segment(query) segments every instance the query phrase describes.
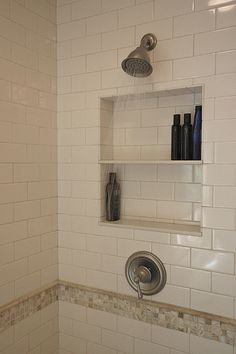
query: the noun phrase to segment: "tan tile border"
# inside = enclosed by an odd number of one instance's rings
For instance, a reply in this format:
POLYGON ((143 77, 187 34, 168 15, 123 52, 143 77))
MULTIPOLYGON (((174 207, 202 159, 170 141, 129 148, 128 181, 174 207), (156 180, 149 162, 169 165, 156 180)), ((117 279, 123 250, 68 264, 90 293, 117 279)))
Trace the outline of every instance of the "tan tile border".
POLYGON ((57 281, 27 295, 0 307, 0 332, 16 324, 34 313, 59 300, 92 308, 149 323, 155 325, 206 338, 232 345, 235 343, 236 325, 236 321, 232 319, 173 305, 144 299, 140 300, 132 296, 119 294, 114 292, 88 287, 77 284, 61 281, 57 281))

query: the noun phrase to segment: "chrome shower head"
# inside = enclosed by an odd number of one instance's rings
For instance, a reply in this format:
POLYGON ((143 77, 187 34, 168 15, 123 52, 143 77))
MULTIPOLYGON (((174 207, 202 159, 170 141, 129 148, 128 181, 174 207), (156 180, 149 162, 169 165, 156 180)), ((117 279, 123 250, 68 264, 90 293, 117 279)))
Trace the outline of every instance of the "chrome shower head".
POLYGON ((156 47, 157 40, 154 34, 145 34, 141 40, 140 46, 130 53, 127 58, 122 61, 122 69, 128 74, 132 76, 139 77, 144 77, 149 76, 152 72, 153 70, 148 53, 148 51, 152 50, 156 47))

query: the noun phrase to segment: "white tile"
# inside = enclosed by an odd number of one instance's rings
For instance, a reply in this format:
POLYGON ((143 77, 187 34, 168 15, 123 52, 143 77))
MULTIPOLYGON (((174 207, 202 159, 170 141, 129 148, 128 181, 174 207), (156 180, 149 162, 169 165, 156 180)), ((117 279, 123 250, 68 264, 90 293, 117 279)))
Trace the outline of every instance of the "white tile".
POLYGON ((221 52, 216 54, 216 72, 217 74, 235 72, 236 70, 236 66, 235 61, 236 63, 236 52, 235 50, 233 51, 221 52))
POLYGON ((234 272, 234 258, 232 253, 228 253, 212 251, 196 249, 192 249, 192 251, 191 264, 193 268, 197 268, 226 273, 230 273, 233 274, 234 272))
POLYGON ((116 292, 117 290, 117 280, 116 275, 110 273, 106 273, 101 271, 91 270, 88 269, 86 273, 87 273, 86 280, 87 285, 93 287, 103 289, 110 291, 116 292))
POLYGON ((233 253, 236 249, 236 233, 235 231, 219 230, 214 230, 213 233, 213 249, 227 251, 233 251, 233 253))
POLYGON ((171 304, 175 304, 176 306, 189 307, 190 305, 190 289, 188 288, 166 284, 163 290, 157 294, 153 295, 152 299, 159 302, 171 304))
POLYGON ((169 348, 162 346, 146 341, 144 341, 140 339, 135 339, 135 348, 134 353, 137 354, 146 354, 148 350, 148 354, 157 354, 155 353, 162 354, 169 354, 169 348))
POLYGON ((203 218, 202 223, 204 227, 233 230, 235 227, 235 221, 233 209, 219 208, 214 208, 204 207, 203 210, 203 218))
POLYGON ((73 336, 78 337, 84 340, 93 342, 97 343, 101 343, 101 328, 82 322, 77 321, 73 321, 73 336))
POLYGON ((214 192, 214 206, 220 207, 235 208, 236 206, 236 189, 235 187, 221 186, 216 186, 214 192))
POLYGON ((207 185, 234 185, 235 179, 235 175, 236 171, 234 166, 230 165, 229 165, 228 165, 206 164, 203 168, 203 183, 207 185))
POLYGON ((116 326, 117 321, 117 316, 114 314, 103 311, 95 310, 97 309, 92 309, 88 308, 87 311, 87 319, 88 323, 96 326, 112 330, 114 330, 115 332, 117 325, 116 326))
POLYGON ((130 336, 149 341, 151 340, 151 324, 142 322, 137 320, 129 319, 124 317, 118 316, 117 321, 117 328, 118 332, 123 333, 130 336))
POLYGON ((201 193, 202 195, 202 186, 199 184, 191 184, 177 183, 179 184, 175 184, 175 200, 183 201, 187 201, 200 202, 202 198, 201 193))
POLYGON ((223 354, 221 353, 227 354, 231 354, 233 353, 233 349, 231 345, 230 345, 205 338, 199 337, 191 334, 190 337, 190 353, 193 354, 197 354, 202 352, 203 351, 207 352, 209 354, 223 354))
POLYGON ((197 310, 228 317, 233 317, 233 298, 228 296, 219 295, 207 292, 192 290, 191 293, 191 308, 197 310))
POLYGON ((59 42, 62 41, 75 38, 84 36, 86 27, 84 19, 80 21, 75 21, 63 24, 59 24, 58 27, 58 40, 59 42))
POLYGON ((184 37, 161 41, 158 44, 158 49, 154 55, 155 55, 155 60, 161 60, 176 59, 181 58, 188 57, 193 55, 193 37, 191 36, 188 36, 184 37))
POLYGON ((73 2, 71 6, 72 16, 72 20, 80 19, 83 18, 87 18, 88 16, 92 16, 91 17, 100 13, 101 9, 101 1, 99 0, 83 0, 79 2, 73 2))
POLYGON ((130 28, 121 29, 116 31, 108 32, 102 34, 102 49, 104 50, 108 50, 126 47, 134 45, 134 41, 135 37, 134 27, 130 27, 130 28))
POLYGON ((173 266, 171 268, 171 283, 177 285, 201 290, 210 291, 211 287, 211 276, 210 272, 201 271, 193 269, 173 266))
POLYGON ((129 354, 133 352, 134 338, 123 334, 119 334, 119 333, 106 330, 103 330, 102 333, 102 344, 113 349, 115 349, 123 352, 129 354))
POLYGON ((236 277, 232 275, 229 275, 217 273, 212 273, 212 291, 215 293, 232 296, 235 296, 236 292, 236 277))
POLYGON ((153 18, 153 4, 150 2, 146 3, 140 4, 139 5, 119 10, 118 19, 119 28, 120 27, 124 27, 145 23, 152 20, 153 18))
POLYGON ((235 37, 235 33, 236 33, 234 28, 227 28, 229 29, 225 29, 214 31, 198 34, 196 34, 195 39, 195 53, 196 55, 215 52, 234 49, 236 48, 234 39, 235 37))
POLYGON ((190 249, 186 247, 182 247, 166 245, 162 244, 154 244, 153 243, 152 248, 153 253, 157 255, 164 263, 177 265, 182 266, 189 266, 190 264, 190 249))
POLYGON ((155 0, 155 17, 158 18, 162 18, 175 16, 183 14, 192 12, 194 10, 193 1, 191 0, 181 0, 177 2, 173 2, 172 0, 163 1, 161 0, 155 0))
POLYGON ((223 7, 219 7, 217 10, 217 16, 216 27, 219 28, 223 28, 227 27, 234 26, 236 21, 236 8, 235 4, 234 4, 227 6, 223 7))
POLYGON ((157 21, 149 21, 148 23, 142 24, 136 26, 136 43, 139 43, 142 36, 146 34, 147 33, 154 33, 158 34, 158 40, 160 41, 166 39, 170 39, 172 36, 172 18, 167 18, 169 19, 165 19, 157 21))
POLYGON ((188 34, 192 34, 202 32, 207 32, 215 29, 215 10, 210 10, 208 11, 196 12, 189 14, 187 14, 180 16, 174 18, 174 35, 177 36, 183 36, 188 34), (201 26, 199 26, 199 23, 201 23, 201 26))
POLYGON ((118 17, 116 12, 111 12, 104 14, 100 15, 91 17, 86 20, 87 30, 87 35, 91 35, 99 33, 111 31, 116 29, 117 25, 118 17))
POLYGON ((181 79, 189 77, 193 78, 194 77, 209 76, 214 74, 215 70, 215 59, 214 55, 210 54, 208 55, 203 55, 195 56, 191 58, 183 59, 179 59, 175 61, 174 60, 173 74, 173 78, 176 79, 181 79))
POLYGON ((152 341, 156 343, 176 349, 182 350, 188 352, 189 350, 189 334, 161 327, 156 326, 152 326, 152 341))

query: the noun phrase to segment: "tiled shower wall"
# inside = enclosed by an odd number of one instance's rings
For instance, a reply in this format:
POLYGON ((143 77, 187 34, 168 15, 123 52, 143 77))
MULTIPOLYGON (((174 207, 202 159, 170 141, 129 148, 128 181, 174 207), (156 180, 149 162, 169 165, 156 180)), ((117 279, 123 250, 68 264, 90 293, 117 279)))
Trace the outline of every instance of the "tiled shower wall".
MULTIPOLYGON (((128 286, 124 276, 124 265, 128 255, 137 250, 151 250, 163 260, 167 268, 168 282, 164 290, 152 299, 225 316, 235 318, 235 262, 236 240, 235 223, 236 191, 236 119, 236 73, 236 44, 235 40, 236 6, 235 1, 185 0, 178 1, 164 0, 142 1, 85 0, 78 1, 58 0, 58 97, 59 221, 59 275, 61 279, 118 292, 134 294, 128 286), (140 84, 140 90, 148 91, 202 83, 205 87, 203 103, 204 107, 203 165, 203 236, 199 237, 107 227, 98 225, 100 197, 99 138, 99 97, 133 93, 140 84), (154 64, 153 74, 145 79, 134 79, 123 73, 120 67, 120 61, 138 45, 142 35, 149 32, 156 33, 158 43, 152 57, 154 64)), ((101 353, 128 352, 123 348, 117 347, 115 343, 125 341, 126 335, 120 336, 115 329, 110 337, 99 335, 97 341, 102 346, 101 353)), ((86 337, 87 333, 94 328, 87 323, 67 334, 66 344, 62 347, 69 352, 77 352, 68 344, 77 337, 90 341, 96 340, 86 337)), ((180 348, 173 340, 171 353, 184 352, 198 353, 200 343, 180 348)), ((160 335, 158 341, 153 333, 147 340, 151 347, 151 341, 169 346, 168 334, 160 335)), ((140 346, 132 347, 129 352, 140 353, 140 346)), ((61 330, 65 335, 68 328, 62 325, 61 330)), ((227 353, 227 349, 218 349, 220 353, 227 353)), ((71 310, 71 316, 66 316, 68 320, 74 318, 71 310)), ((211 347, 208 352, 218 352, 211 347)))
POLYGON ((30 0, 13 1, 3 0, 0 4, 0 305, 7 303, 44 285, 58 278, 57 267, 57 197, 56 102, 56 2, 49 0, 40 0, 40 7, 38 1, 30 0))

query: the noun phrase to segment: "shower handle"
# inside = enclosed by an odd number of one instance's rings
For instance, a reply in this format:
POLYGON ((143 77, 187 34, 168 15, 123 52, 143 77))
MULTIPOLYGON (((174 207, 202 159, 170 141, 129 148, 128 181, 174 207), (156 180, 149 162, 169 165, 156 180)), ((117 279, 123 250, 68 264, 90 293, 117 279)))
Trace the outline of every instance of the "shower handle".
POLYGON ((146 266, 142 266, 142 265, 135 270, 134 275, 134 280, 137 286, 138 298, 141 299, 143 298, 143 294, 140 286, 140 282, 143 283, 147 283, 151 282, 152 277, 151 272, 146 266))

